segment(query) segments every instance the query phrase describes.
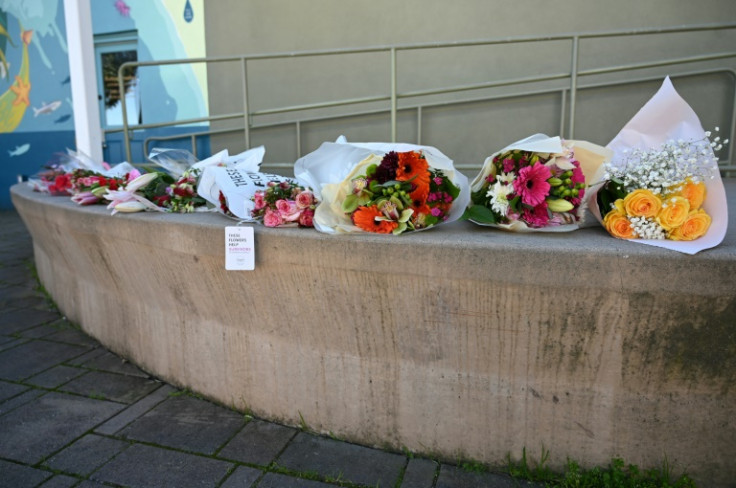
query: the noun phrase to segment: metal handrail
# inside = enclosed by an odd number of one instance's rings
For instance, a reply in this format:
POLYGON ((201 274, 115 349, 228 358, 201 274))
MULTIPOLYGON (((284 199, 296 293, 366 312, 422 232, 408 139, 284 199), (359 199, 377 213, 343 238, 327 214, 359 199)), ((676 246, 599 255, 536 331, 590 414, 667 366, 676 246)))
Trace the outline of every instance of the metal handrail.
MULTIPOLYGON (((266 54, 153 61, 129 62, 122 64, 118 71, 118 82, 122 91, 124 71, 131 67, 160 66, 176 64, 239 62, 241 66, 241 76, 243 96, 243 112, 203 117, 162 123, 129 125, 125 97, 120 97, 123 116, 123 128, 107 129, 106 133, 123 132, 126 156, 131 162, 130 135, 131 131, 153 128, 178 126, 186 124, 237 119, 243 119, 243 128, 201 132, 196 134, 231 132, 242 129, 246 148, 250 148, 250 131, 265 126, 257 126, 252 123, 252 118, 257 116, 380 102, 389 102, 389 109, 356 112, 348 115, 327 115, 312 119, 301 118, 290 122, 279 122, 274 125, 296 124, 298 145, 297 152, 301 156, 300 131, 302 122, 308 120, 323 120, 370 113, 390 112, 391 134, 392 142, 396 140, 398 101, 424 96, 446 94, 507 86, 520 86, 528 84, 568 79, 569 87, 521 92, 509 96, 519 97, 542 92, 560 92, 563 102, 560 109, 561 133, 565 132, 568 138, 574 138, 579 78, 604 74, 676 65, 683 65, 732 58, 736 58, 736 52, 723 52, 648 62, 579 70, 580 40, 736 29, 735 23, 664 28, 554 35, 406 44, 266 54), (387 53, 390 58, 390 94, 270 108, 254 111, 249 111, 248 61, 374 53, 387 53), (402 51, 545 42, 570 41, 570 68, 568 72, 527 77, 409 92, 398 93, 398 53, 402 51), (567 117, 567 130, 562 130, 567 117)), ((680 76, 718 72, 729 72, 734 79, 734 88, 736 93, 736 73, 731 69, 721 69, 687 73, 680 76)), ((400 109, 416 108, 418 115, 418 133, 421 138, 421 108, 435 105, 429 104, 413 106, 409 105, 400 109)), ((587 85, 581 88, 619 85, 631 80, 601 82, 594 85, 587 85)), ((736 169, 733 163, 733 144, 729 144, 728 164, 724 169, 736 169)), ((175 136, 148 138, 144 144, 149 140, 181 139, 191 134, 183 134, 175 136)), ((731 132, 736 124, 736 96, 735 92, 731 121, 731 132)), ((448 101, 448 103, 465 103, 476 100, 448 101)), ((504 97, 487 97, 475 99, 486 100, 504 97)), ((194 151, 197 140, 192 138, 194 151)))

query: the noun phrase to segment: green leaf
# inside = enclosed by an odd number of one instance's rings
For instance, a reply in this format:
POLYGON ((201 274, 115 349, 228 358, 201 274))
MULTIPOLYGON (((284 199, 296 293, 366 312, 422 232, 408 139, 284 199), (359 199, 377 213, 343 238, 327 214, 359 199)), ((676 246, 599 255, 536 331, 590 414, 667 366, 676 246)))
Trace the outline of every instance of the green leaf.
POLYGON ((349 194, 351 195, 346 196, 342 203, 342 208, 343 212, 347 213, 351 213, 358 209, 359 203, 358 197, 354 194, 349 194))
POLYGON ((466 220, 472 220, 481 223, 490 223, 495 224, 497 221, 496 215, 488 208, 484 206, 480 205, 474 205, 467 208, 461 218, 461 219, 466 220))

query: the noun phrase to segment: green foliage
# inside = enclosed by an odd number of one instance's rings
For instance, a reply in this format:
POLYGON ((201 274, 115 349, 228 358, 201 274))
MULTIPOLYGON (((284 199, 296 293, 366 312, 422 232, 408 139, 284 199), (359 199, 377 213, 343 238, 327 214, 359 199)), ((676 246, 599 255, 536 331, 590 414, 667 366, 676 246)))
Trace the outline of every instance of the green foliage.
POLYGON ((555 488, 696 488, 694 481, 684 474, 673 480, 670 466, 666 458, 661 468, 642 471, 635 465, 631 464, 627 465, 622 458, 614 458, 607 467, 595 467, 589 470, 582 469, 576 461, 568 460, 563 474, 553 473, 547 465, 549 458, 550 452, 542 447, 542 456, 539 462, 531 463, 528 458, 524 447, 520 461, 514 461, 508 455, 508 472, 513 478, 540 482, 544 482, 546 487, 555 488))
POLYGON ((602 217, 606 215, 613 207, 613 205, 616 200, 625 198, 627 193, 624 188, 623 182, 622 182, 614 178, 613 179, 605 183, 598 192, 597 197, 597 201, 602 217))
POLYGON ((467 208, 461 218, 464 220, 472 220, 479 223, 489 223, 494 224, 497 222, 495 214, 489 208, 482 205, 474 205, 467 208))

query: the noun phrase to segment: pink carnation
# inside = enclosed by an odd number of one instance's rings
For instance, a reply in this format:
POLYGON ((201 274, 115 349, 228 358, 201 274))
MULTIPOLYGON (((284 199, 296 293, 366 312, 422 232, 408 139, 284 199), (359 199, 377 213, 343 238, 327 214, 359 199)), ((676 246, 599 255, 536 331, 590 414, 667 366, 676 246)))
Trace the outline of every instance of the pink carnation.
POLYGON ((503 171, 504 173, 508 173, 512 171, 514 169, 515 165, 515 161, 511 158, 507 158, 503 160, 503 171))
POLYGON ((280 215, 278 211, 274 211, 272 208, 267 208, 263 219, 264 225, 268 227, 276 227, 283 224, 283 220, 280 215))
POLYGON ((549 221, 549 215, 547 209, 547 203, 543 201, 542 204, 538 205, 531 209, 524 209, 523 213, 523 217, 526 222, 532 227, 536 228, 543 227, 547 225, 549 221))

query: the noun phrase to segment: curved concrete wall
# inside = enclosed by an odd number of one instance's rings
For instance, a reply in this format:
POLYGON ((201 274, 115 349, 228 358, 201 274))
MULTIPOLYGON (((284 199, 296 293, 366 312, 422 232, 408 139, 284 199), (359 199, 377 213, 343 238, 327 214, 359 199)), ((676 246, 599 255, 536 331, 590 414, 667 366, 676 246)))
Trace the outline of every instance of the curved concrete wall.
POLYGON ((642 466, 659 466, 665 455, 669 462, 713 486, 736 480, 732 454, 736 443, 736 349, 735 318, 736 235, 733 215, 736 181, 730 180, 731 230, 722 246, 693 257, 609 238, 601 228, 584 229, 569 235, 514 235, 459 222, 425 232, 393 238, 375 235, 328 236, 309 230, 256 228, 256 270, 236 272, 224 270, 224 227, 233 223, 218 215, 139 214, 110 216, 104 207, 80 207, 68 200, 34 193, 24 186, 12 187, 13 201, 33 236, 36 263, 41 281, 67 317, 116 352, 162 378, 239 409, 296 426, 302 420, 311 428, 361 443, 500 464, 525 448, 535 457, 542 446, 551 450, 551 465, 561 467, 568 456, 586 465, 605 464, 615 455, 642 466))

